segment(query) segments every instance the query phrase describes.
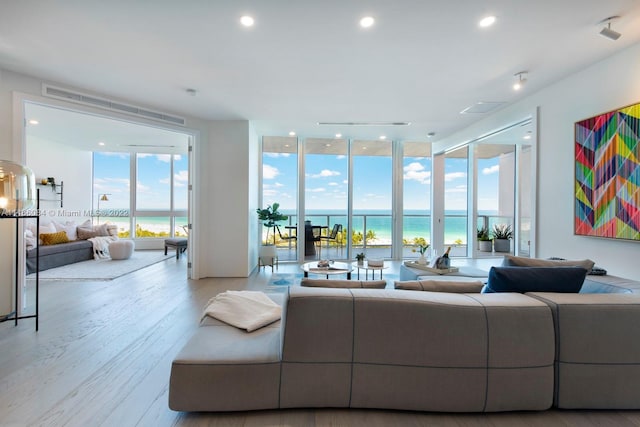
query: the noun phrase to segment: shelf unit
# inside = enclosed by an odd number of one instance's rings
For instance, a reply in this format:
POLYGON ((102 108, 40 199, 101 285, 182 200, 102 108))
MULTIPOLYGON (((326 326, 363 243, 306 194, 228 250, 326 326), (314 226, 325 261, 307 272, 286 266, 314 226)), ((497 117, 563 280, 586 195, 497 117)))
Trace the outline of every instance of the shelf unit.
POLYGON ((50 190, 54 197, 53 199, 45 198, 40 201, 56 202, 60 202, 60 208, 63 208, 63 191, 64 185, 62 181, 53 185, 49 182, 45 184, 41 183, 36 183, 37 187, 49 187, 50 190))
MULTIPOLYGON (((16 227, 15 230, 16 234, 15 251, 15 286, 14 290, 15 294, 14 307, 14 311, 4 315, 0 315, 0 323, 13 320, 17 326, 19 320, 33 318, 35 319, 35 330, 38 331, 39 325, 38 321, 39 317, 39 242, 36 238, 36 260, 35 283, 35 314, 19 316, 19 290, 21 279, 18 274, 20 258, 19 253, 20 247, 19 243, 21 238, 19 225, 21 220, 32 218, 36 220, 36 230, 39 230, 39 215, 0 215, 0 220, 9 219, 15 220, 16 227)), ((37 212, 40 208, 40 200, 39 195, 40 191, 38 188, 37 193, 37 212)))

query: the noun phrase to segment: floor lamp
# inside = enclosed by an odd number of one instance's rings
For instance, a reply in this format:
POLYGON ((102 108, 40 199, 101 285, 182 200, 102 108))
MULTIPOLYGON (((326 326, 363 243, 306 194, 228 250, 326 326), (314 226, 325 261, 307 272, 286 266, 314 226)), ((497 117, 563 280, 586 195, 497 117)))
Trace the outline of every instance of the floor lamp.
POLYGON ((103 193, 98 195, 97 210, 97 224, 99 224, 100 212, 100 203, 101 201, 105 202, 110 200, 108 198, 107 196, 111 194, 109 193, 103 193))

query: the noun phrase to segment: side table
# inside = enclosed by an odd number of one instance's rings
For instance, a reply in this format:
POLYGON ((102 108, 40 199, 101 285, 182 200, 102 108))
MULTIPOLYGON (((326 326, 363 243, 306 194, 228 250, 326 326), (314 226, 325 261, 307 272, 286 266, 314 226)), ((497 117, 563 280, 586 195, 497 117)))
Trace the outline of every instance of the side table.
POLYGON ((353 265, 352 266, 357 269, 357 277, 359 281, 359 273, 360 269, 366 270, 365 271, 365 280, 368 280, 368 271, 372 271, 372 280, 376 279, 375 278, 375 271, 379 271, 380 273, 380 281, 382 278, 382 271, 388 267, 383 265, 381 266, 369 266, 368 263, 360 264, 357 263, 359 262, 355 262, 351 264, 353 265))

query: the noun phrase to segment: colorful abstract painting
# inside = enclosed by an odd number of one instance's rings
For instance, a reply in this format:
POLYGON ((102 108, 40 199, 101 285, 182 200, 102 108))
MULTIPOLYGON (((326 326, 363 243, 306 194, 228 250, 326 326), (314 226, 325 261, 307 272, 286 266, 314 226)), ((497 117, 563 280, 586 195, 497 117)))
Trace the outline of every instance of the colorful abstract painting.
POLYGON ((640 240, 640 103, 603 114, 575 123, 575 234, 619 239, 640 240))

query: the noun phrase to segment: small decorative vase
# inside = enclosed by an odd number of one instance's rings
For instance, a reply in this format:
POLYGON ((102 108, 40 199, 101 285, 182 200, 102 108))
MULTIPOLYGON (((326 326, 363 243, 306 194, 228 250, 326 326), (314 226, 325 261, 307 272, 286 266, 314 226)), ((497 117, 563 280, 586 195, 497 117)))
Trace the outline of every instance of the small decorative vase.
POLYGON ((421 254, 417 261, 417 263, 421 265, 425 265, 427 264, 427 260, 424 254, 421 254))

